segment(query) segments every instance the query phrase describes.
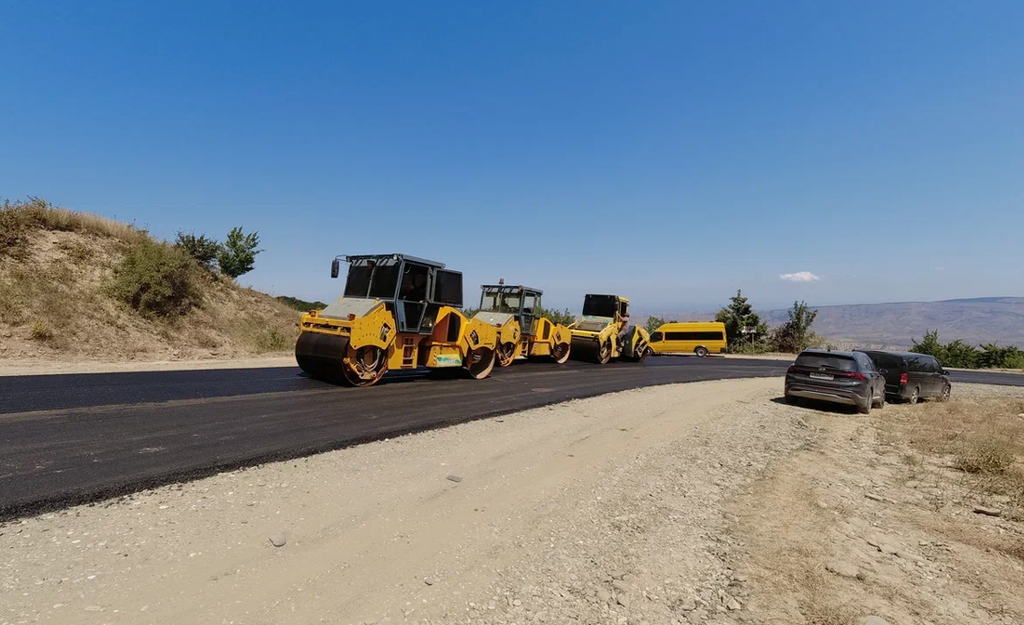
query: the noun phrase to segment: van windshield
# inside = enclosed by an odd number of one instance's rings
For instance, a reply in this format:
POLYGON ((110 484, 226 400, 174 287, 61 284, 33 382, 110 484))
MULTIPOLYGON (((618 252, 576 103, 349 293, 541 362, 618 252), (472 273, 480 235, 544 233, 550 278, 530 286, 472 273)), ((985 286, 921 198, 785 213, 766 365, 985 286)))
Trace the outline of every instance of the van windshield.
POLYGON ((857 363, 852 357, 832 354, 802 354, 796 359, 795 366, 818 369, 822 368, 843 371, 857 371, 857 363))

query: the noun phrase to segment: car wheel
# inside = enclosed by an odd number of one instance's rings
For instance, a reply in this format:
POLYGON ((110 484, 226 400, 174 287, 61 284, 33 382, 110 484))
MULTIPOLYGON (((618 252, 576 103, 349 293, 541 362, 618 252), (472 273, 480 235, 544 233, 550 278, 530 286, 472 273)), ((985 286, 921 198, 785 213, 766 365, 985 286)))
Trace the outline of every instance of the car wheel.
POLYGON ((907 402, 912 405, 917 404, 920 398, 919 388, 915 387, 912 392, 909 398, 907 398, 907 402))
POLYGON ((706 357, 709 353, 706 347, 701 346, 696 348, 694 353, 697 357, 702 358, 706 357))
POLYGON ((873 398, 869 396, 864 404, 858 406, 859 413, 866 415, 870 415, 874 402, 873 398))
POLYGON ((943 389, 939 399, 943 402, 949 401, 951 394, 951 385, 946 384, 943 389))

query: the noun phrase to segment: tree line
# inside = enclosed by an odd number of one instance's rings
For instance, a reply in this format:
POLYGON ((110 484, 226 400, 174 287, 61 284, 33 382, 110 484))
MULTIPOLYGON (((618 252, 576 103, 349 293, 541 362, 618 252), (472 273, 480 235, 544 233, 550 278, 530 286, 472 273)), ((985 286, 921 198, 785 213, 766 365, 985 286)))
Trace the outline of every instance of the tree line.
POLYGON ((943 366, 968 369, 991 368, 1024 369, 1024 350, 1014 346, 1000 346, 994 343, 975 346, 958 339, 946 344, 940 343, 938 330, 926 332, 922 341, 913 340, 911 351, 934 356, 943 366))

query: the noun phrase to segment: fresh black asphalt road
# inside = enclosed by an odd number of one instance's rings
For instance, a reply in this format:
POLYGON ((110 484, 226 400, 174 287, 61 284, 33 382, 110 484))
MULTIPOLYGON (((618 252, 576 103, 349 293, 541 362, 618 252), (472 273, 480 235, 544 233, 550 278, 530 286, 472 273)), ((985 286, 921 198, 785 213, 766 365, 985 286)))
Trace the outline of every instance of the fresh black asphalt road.
MULTIPOLYGON (((0 377, 0 519, 133 492, 140 489, 267 461, 287 459, 373 440, 562 401, 633 388, 678 382, 782 375, 789 363, 785 361, 679 357, 662 357, 639 364, 615 363, 604 366, 569 361, 566 365, 522 362, 480 381, 438 374, 394 374, 372 388, 354 389, 333 386, 305 377, 297 367, 256 369, 0 377)), ((955 381, 1024 385, 1024 376, 975 372, 954 372, 955 381)))

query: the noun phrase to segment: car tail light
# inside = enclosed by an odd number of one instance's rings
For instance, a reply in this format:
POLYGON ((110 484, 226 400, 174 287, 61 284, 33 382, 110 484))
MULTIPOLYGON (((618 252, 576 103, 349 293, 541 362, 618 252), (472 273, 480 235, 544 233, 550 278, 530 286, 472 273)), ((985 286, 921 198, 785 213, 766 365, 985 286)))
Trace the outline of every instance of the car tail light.
POLYGON ((837 374, 843 377, 851 378, 856 379, 862 381, 866 380, 865 376, 861 373, 857 372, 844 372, 837 374))
POLYGON ((908 384, 909 379, 908 378, 908 373, 902 373, 900 379, 900 385, 904 386, 908 384))
POLYGON ((787 372, 788 373, 792 373, 797 370, 795 365, 792 365, 788 367, 787 372))

